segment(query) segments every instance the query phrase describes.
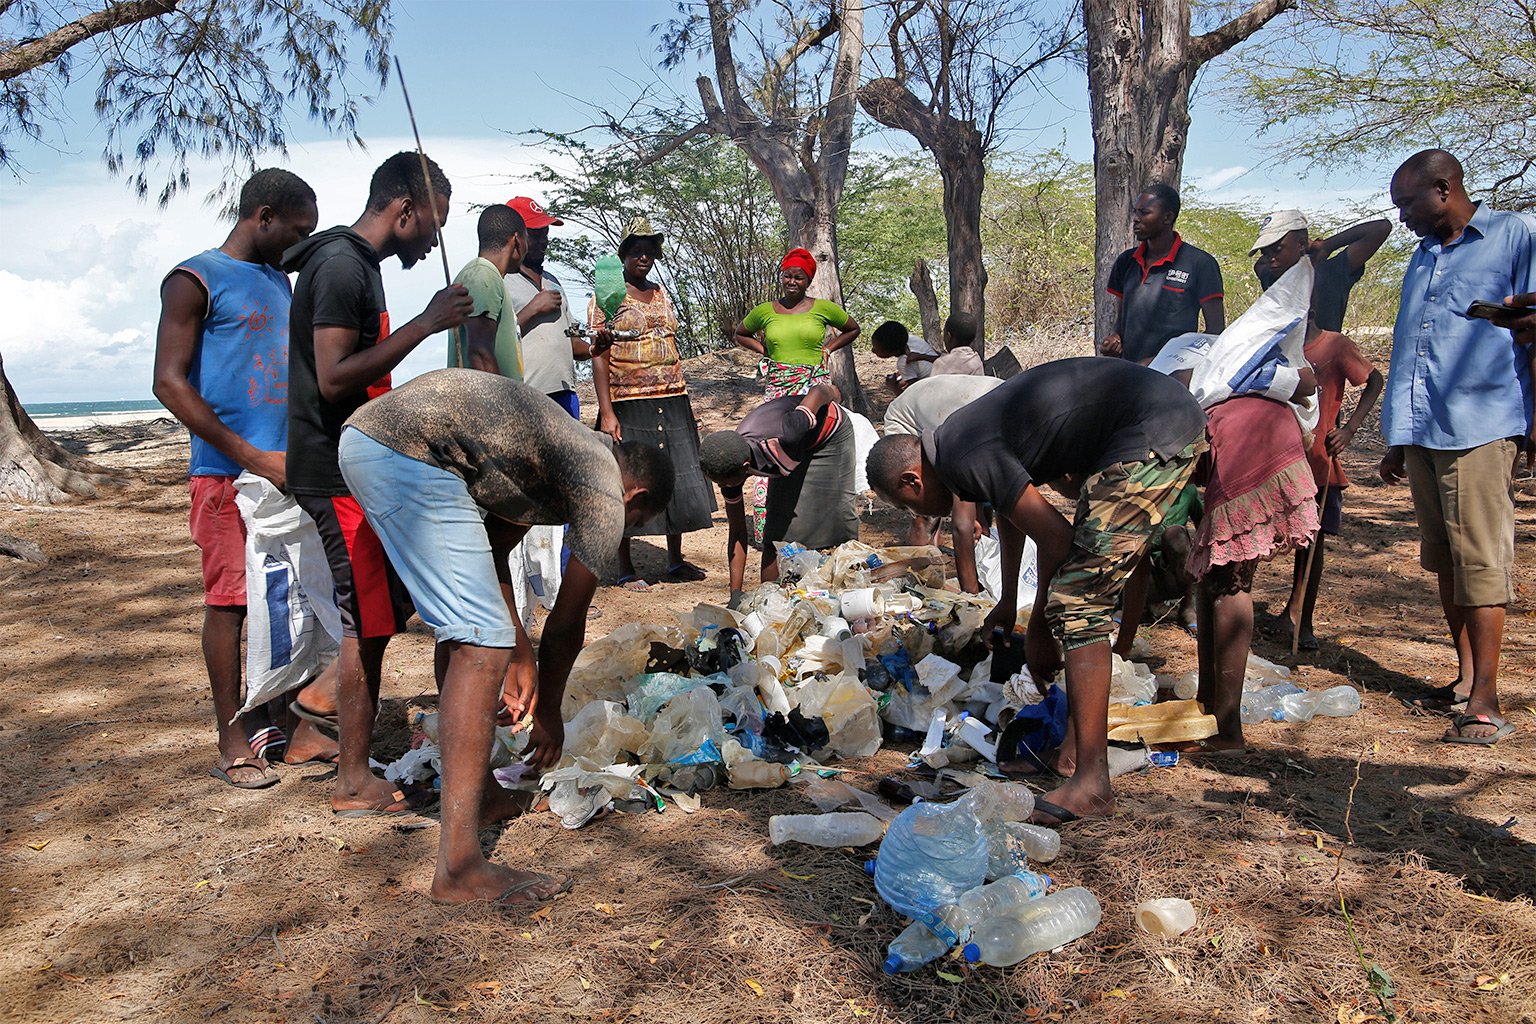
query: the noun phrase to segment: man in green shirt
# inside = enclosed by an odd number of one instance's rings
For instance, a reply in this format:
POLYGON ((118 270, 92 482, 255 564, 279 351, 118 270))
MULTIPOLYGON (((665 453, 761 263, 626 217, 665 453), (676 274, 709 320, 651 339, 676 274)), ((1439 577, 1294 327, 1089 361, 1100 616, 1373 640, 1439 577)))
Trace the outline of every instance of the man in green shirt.
POLYGON ((446 365, 451 368, 465 366, 522 381, 523 377, 520 334, 515 310, 504 280, 505 274, 518 272, 528 245, 526 228, 522 218, 515 210, 500 205, 485 208, 477 225, 480 253, 460 271, 454 282, 466 286, 474 305, 472 315, 451 336, 446 365))

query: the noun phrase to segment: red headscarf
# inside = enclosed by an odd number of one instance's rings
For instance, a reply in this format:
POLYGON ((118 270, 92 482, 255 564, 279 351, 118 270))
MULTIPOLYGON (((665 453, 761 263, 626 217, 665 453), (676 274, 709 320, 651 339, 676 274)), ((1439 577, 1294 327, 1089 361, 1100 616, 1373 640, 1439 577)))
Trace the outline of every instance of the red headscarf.
POLYGON ((804 270, 810 278, 814 279, 817 267, 816 261, 808 250, 801 248, 797 248, 790 251, 781 262, 781 270, 793 267, 804 270))

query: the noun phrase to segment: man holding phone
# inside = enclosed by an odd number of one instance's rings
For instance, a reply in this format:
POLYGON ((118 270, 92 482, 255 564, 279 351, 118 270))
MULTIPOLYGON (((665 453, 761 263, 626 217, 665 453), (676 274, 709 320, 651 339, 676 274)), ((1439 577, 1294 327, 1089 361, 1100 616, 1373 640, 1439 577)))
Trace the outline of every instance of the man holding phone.
POLYGON ((1528 352, 1493 321, 1469 315, 1469 304, 1536 291, 1536 216, 1489 209, 1467 197, 1460 163, 1444 150, 1427 150, 1410 157, 1393 175, 1389 192, 1403 224, 1421 238, 1406 269, 1380 426, 1390 447, 1378 470, 1386 483, 1408 479, 1421 536, 1421 566, 1437 575, 1442 606, 1457 651, 1459 674, 1453 682, 1431 690, 1427 697, 1458 711, 1443 742, 1488 745, 1515 731, 1501 717, 1496 684, 1506 607, 1513 595, 1514 525, 1512 478, 1515 456, 1528 437, 1532 421, 1532 377, 1528 352))

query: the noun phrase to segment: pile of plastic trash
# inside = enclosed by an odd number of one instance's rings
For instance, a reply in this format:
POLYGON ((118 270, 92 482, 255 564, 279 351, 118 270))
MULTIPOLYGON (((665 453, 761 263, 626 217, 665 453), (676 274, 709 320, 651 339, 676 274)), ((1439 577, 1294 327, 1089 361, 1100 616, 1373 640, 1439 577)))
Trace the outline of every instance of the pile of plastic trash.
MULTIPOLYGON (((941 553, 933 547, 872 548, 855 540, 825 555, 788 543, 779 547, 780 578, 748 594, 738 610, 702 603, 670 624, 630 623, 585 646, 570 675, 562 708, 566 724, 564 755, 556 768, 534 779, 517 760, 526 738, 500 729, 491 764, 504 786, 543 788, 566 827, 577 828, 607 807, 664 809, 667 795, 686 810, 698 807, 676 799, 724 783, 738 789, 780 786, 806 769, 821 769, 838 758, 873 755, 885 740, 922 741, 917 757, 933 768, 998 760, 996 728, 1038 703, 1064 716, 1065 698, 1054 686, 1041 693, 1025 668, 995 673, 979 631, 995 602, 946 588, 941 553)), ((1195 680, 1155 676, 1145 665, 1114 658, 1110 739, 1144 743, 1198 739, 1215 734, 1215 722, 1192 700, 1195 680), (1157 702, 1161 689, 1178 699, 1157 702)), ((439 771, 435 715, 420 715, 413 749, 385 770, 397 782, 430 781, 439 771)), ((1265 698, 1292 700, 1273 688, 1280 678, 1261 675, 1265 698)), ((1335 714, 1340 701, 1331 698, 1312 710, 1335 714)))
POLYGON ((1094 930, 1102 916, 1098 900, 1085 888, 1069 888, 1051 893, 1052 879, 1029 866, 1049 864, 1060 852, 1060 838, 1053 830, 1026 822, 1034 807, 1033 794, 1023 786, 982 781, 959 799, 949 803, 917 802, 900 813, 887 827, 875 817, 861 813, 777 816, 770 820, 770 837, 774 843, 795 841, 833 847, 862 845, 880 840, 878 856, 865 866, 883 900, 912 921, 891 944, 883 967, 889 973, 910 972, 959 948, 967 961, 1008 967, 1034 952, 1052 949, 1094 930))

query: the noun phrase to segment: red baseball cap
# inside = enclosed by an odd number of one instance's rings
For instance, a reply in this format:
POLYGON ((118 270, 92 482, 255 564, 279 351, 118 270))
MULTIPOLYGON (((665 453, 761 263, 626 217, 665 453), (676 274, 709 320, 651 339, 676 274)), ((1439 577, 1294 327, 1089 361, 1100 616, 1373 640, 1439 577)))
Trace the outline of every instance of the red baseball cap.
POLYGON ((528 229, 537 229, 553 225, 558 226, 563 225, 563 220, 551 216, 532 198, 520 196, 507 201, 506 205, 519 213, 528 229))

